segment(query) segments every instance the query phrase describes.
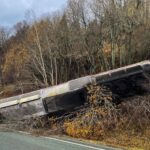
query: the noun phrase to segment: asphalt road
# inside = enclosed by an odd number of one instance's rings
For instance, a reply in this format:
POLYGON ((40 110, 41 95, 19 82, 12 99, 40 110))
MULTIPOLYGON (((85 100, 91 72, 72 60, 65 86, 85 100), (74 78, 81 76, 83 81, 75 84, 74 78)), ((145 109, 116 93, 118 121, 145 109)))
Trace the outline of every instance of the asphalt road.
POLYGON ((115 149, 102 146, 95 145, 91 145, 77 141, 71 141, 67 139, 64 139, 52 137, 36 137, 29 135, 20 133, 8 132, 0 132, 0 150, 117 150, 115 149))

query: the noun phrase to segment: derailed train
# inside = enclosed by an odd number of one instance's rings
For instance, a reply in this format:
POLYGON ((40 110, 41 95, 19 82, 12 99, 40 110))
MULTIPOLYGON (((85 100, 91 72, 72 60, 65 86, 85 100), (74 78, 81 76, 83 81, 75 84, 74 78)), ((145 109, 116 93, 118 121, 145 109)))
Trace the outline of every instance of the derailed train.
POLYGON ((85 93, 84 87, 89 84, 94 83, 103 84, 122 79, 132 76, 150 74, 150 61, 148 60, 149 61, 145 61, 131 65, 124 67, 112 70, 98 74, 79 78, 74 80, 69 81, 65 83, 55 86, 43 89, 28 93, 20 95, 13 97, 7 98, 0 100, 0 112, 2 116, 8 119, 20 119, 32 117, 37 116, 41 116, 60 111, 72 109, 76 107, 80 106, 84 103, 85 95, 84 97, 85 93))

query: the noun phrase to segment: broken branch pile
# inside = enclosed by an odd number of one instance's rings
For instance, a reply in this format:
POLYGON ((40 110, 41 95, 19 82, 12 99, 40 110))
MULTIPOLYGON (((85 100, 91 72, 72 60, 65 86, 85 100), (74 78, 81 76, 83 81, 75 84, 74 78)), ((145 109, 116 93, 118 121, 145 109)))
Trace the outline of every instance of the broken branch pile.
POLYGON ((86 87, 87 91, 87 98, 88 108, 84 109, 86 110, 81 112, 83 113, 78 113, 76 117, 73 120, 65 121, 64 125, 66 133, 74 137, 90 138, 95 139, 102 138, 105 134, 105 130, 108 130, 113 129, 117 121, 117 118, 115 118, 117 111, 115 104, 113 102, 114 97, 112 93, 109 89, 104 86, 94 85, 90 85, 86 87))

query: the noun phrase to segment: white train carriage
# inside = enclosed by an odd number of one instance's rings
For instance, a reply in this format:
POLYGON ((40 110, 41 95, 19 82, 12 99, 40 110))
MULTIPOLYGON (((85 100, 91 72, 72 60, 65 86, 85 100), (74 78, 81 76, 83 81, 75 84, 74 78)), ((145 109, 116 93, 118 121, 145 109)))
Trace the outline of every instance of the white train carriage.
POLYGON ((30 117, 47 115, 47 114, 60 111, 65 110, 71 109, 81 105, 84 103, 84 88, 87 84, 96 83, 100 83, 111 82, 111 81, 143 73, 150 73, 150 61, 145 61, 143 62, 137 63, 135 64, 120 68, 112 70, 98 74, 84 77, 69 81, 66 83, 51 87, 39 90, 33 92, 20 95, 13 97, 7 98, 0 100, 0 111, 3 116, 8 119, 21 119, 30 117))

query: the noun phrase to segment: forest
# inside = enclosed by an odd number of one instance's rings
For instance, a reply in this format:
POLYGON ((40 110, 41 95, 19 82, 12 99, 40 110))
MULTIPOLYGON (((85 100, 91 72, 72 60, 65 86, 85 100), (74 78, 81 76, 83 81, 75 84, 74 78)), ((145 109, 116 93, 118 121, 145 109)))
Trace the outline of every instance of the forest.
POLYGON ((34 11, 29 11, 26 16, 26 20, 17 23, 13 28, 13 33, 5 27, 0 26, 0 85, 4 94, 6 86, 10 91, 5 92, 10 95, 12 90, 16 90, 12 92, 21 93, 53 85, 56 85, 78 77, 93 74, 145 60, 150 59, 150 4, 149 0, 95 0, 91 1, 87 0, 68 0, 66 7, 55 12, 37 19, 34 11))

